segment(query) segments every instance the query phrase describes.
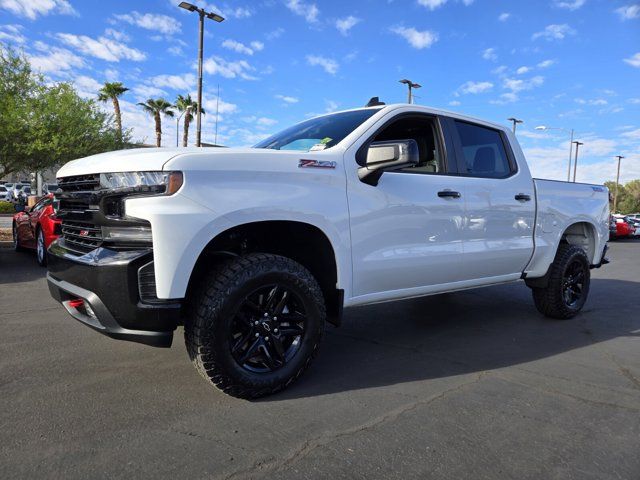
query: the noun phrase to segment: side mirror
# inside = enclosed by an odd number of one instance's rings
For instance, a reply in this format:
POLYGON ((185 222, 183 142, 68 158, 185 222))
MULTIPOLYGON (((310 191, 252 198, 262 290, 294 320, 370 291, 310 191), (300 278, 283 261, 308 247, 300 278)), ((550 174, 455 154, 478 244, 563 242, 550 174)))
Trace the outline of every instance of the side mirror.
POLYGON ((358 176, 362 182, 375 186, 378 182, 380 177, 384 171, 391 171, 417 165, 419 162, 419 149, 416 141, 412 139, 405 140, 374 142, 369 145, 366 158, 366 165, 358 169, 358 176))

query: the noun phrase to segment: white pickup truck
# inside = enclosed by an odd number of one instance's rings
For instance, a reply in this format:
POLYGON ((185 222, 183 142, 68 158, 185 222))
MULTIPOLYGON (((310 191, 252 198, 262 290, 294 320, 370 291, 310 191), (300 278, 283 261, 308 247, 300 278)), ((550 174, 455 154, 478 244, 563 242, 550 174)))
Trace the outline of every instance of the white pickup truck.
POLYGON ((412 105, 377 105, 310 118, 267 139, 252 148, 140 149, 117 151, 72 161, 58 171, 57 214, 62 220, 61 237, 50 246, 48 281, 51 293, 75 319, 109 336, 156 346, 170 347, 175 328, 183 324, 188 353, 202 376, 230 395, 252 398, 276 392, 298 379, 316 354, 326 321, 339 326, 343 308, 523 280, 532 289, 535 305, 542 314, 559 319, 571 318, 583 307, 589 291, 590 269, 605 263, 609 213, 608 190, 603 186, 533 179, 515 136, 505 127, 453 113, 412 105))

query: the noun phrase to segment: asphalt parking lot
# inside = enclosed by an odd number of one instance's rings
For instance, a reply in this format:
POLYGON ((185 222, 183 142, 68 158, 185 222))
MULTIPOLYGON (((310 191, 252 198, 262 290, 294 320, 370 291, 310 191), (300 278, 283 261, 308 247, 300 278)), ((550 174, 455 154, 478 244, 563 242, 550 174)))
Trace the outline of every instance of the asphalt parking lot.
POLYGON ((640 470, 640 240, 611 243, 611 264, 593 272, 590 298, 581 316, 568 321, 552 321, 539 316, 523 283, 348 310, 341 329, 329 328, 318 358, 306 375, 286 392, 253 403, 225 396, 207 384, 190 365, 179 330, 171 349, 159 349, 107 339, 74 321, 49 296, 43 274, 31 255, 0 248, 0 384, 2 403, 0 438, 0 478, 202 478, 463 479, 639 479, 640 470))

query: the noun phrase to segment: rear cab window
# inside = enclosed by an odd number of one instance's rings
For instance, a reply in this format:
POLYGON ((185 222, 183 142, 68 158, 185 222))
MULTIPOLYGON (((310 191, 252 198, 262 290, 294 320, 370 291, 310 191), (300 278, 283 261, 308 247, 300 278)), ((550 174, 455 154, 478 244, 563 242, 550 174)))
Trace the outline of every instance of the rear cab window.
POLYGON ((461 174, 477 177, 490 178, 505 178, 515 173, 516 169, 514 162, 508 156, 502 133, 497 130, 464 121, 454 120, 455 127, 459 140, 460 152, 462 156, 461 167, 461 174))

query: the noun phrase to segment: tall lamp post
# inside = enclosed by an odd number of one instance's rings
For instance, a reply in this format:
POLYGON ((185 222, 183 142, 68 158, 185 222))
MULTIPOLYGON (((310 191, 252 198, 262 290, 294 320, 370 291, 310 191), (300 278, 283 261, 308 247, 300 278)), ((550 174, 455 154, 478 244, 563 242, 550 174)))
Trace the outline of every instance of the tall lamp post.
POLYGON ((516 131, 516 128, 517 124, 524 123, 524 121, 516 118, 514 117, 512 117, 507 119, 513 123, 513 132, 515 135, 516 131))
POLYGON ((219 23, 225 20, 223 17, 215 13, 205 11, 205 10, 187 2, 181 2, 178 6, 191 12, 195 12, 199 14, 199 39, 198 62, 198 83, 197 106, 197 121, 196 144, 197 148, 201 146, 201 121, 202 99, 202 81, 203 59, 203 47, 204 21, 205 17, 215 21, 219 23))
POLYGON ((568 166, 567 181, 569 182, 571 179, 571 169, 573 148, 574 138, 574 129, 569 130, 564 128, 556 127, 549 127, 544 125, 542 126, 538 126, 534 129, 544 131, 551 130, 558 130, 570 133, 570 144, 569 159, 568 166))
POLYGON ((403 79, 398 82, 401 83, 406 84, 408 87, 408 98, 407 103, 411 104, 413 103, 413 99, 412 90, 413 89, 421 88, 421 84, 415 83, 410 80, 406 79, 403 79))
POLYGON ((179 145, 179 123, 181 118, 186 114, 187 116, 190 114, 191 110, 191 106, 188 106, 180 115, 176 120, 176 147, 180 146, 179 145))
POLYGON ((615 188, 613 207, 613 213, 616 213, 617 207, 618 188, 620 169, 621 159, 625 158, 624 156, 618 155, 615 157, 618 159, 617 172, 615 188))
POLYGON ((584 145, 584 143, 577 141, 572 142, 576 145, 576 147, 574 165, 573 181, 575 184, 576 180, 577 165, 578 159, 578 155, 579 147, 580 145, 584 145))

